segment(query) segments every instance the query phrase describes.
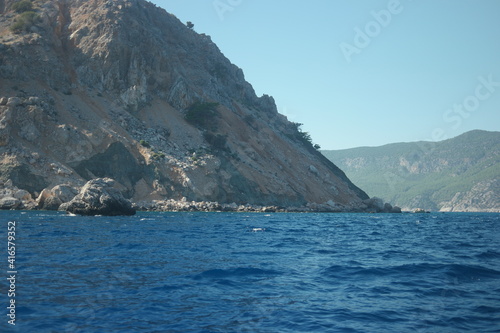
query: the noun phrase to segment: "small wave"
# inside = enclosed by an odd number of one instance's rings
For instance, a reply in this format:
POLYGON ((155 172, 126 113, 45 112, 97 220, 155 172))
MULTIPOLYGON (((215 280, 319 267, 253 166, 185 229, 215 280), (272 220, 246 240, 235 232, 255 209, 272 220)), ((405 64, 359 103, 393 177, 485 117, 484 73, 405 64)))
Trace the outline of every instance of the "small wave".
POLYGON ((129 244, 125 244, 120 242, 112 247, 118 248, 131 249, 133 249, 143 247, 143 245, 141 244, 135 243, 129 244))
POLYGON ((20 314, 25 315, 23 316, 30 315, 36 312, 37 311, 29 307, 25 306, 20 306, 17 308, 17 312, 20 314))
POLYGON ((389 295, 395 292, 395 289, 391 287, 385 286, 375 286, 377 287, 373 287, 369 290, 373 293, 379 295, 389 295))
POLYGON ((421 295, 427 297, 437 297, 439 298, 448 297, 452 298, 457 297, 465 297, 466 293, 461 289, 453 287, 455 281, 450 281, 441 286, 436 287, 434 284, 430 285, 426 288, 421 290, 421 295))
POLYGON ((487 251, 481 253, 475 256, 476 258, 481 259, 495 259, 500 258, 500 252, 495 251, 491 250, 487 250, 487 251))
POLYGON ((343 321, 350 321, 355 320, 355 321, 368 323, 369 322, 383 322, 387 323, 403 321, 405 320, 399 312, 387 310, 368 312, 355 311, 347 309, 339 309, 331 312, 335 319, 343 321))
POLYGON ((323 270, 322 275, 335 278, 342 278, 355 276, 359 278, 367 277, 400 276, 426 276, 430 274, 435 274, 440 275, 445 274, 454 277, 468 278, 472 279, 485 278, 500 278, 500 272, 479 266, 462 265, 452 264, 431 264, 427 263, 398 265, 396 266, 364 267, 353 261, 352 265, 333 265, 323 270))
POLYGON ((213 269, 205 271, 195 276, 195 279, 205 278, 218 279, 236 277, 266 277, 279 275, 282 273, 272 270, 268 270, 256 268, 246 267, 237 267, 239 268, 227 269, 213 269))
POLYGON ((160 286, 151 288, 151 290, 156 291, 165 291, 178 290, 183 288, 185 286, 179 285, 164 285, 160 286))
POLYGON ((479 248, 483 246, 476 244, 475 244, 471 242, 469 243, 465 242, 461 242, 456 246, 449 247, 452 248, 470 248, 479 248))
POLYGON ((323 270, 321 275, 326 276, 332 278, 341 279, 349 277, 355 277, 359 278, 373 276, 381 276, 387 274, 387 268, 369 268, 357 266, 351 266, 333 265, 323 270))
POLYGON ((446 274, 456 278, 465 279, 475 280, 482 279, 500 279, 500 272, 496 270, 487 268, 481 266, 473 265, 465 265, 453 264, 447 266, 447 270, 446 274))
POLYGON ((291 233, 298 233, 303 234, 301 233, 305 233, 309 230, 302 228, 293 228, 286 230, 291 233))
POLYGON ((336 254, 340 251, 336 250, 321 249, 314 251, 319 254, 324 254, 331 255, 336 254))
POLYGON ((474 311, 475 312, 482 314, 499 314, 500 312, 500 307, 481 306, 479 306, 475 308, 474 311))
POLYGON ((238 255, 236 256, 243 255, 248 257, 249 256, 278 256, 283 253, 279 251, 272 251, 268 250, 266 251, 258 250, 254 250, 252 251, 235 251, 231 253, 234 255, 238 255))

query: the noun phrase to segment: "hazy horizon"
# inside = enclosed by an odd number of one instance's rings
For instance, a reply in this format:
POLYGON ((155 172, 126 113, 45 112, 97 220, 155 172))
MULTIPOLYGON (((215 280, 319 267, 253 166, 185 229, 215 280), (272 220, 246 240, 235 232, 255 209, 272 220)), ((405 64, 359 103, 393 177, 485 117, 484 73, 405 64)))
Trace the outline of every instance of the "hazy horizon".
POLYGON ((323 149, 323 148, 320 150, 327 151, 340 150, 344 150, 360 148, 375 148, 396 144, 408 144, 415 143, 417 144, 421 142, 439 142, 451 139, 453 139, 471 131, 485 131, 491 133, 500 133, 500 131, 490 131, 478 129, 474 129, 474 130, 467 131, 459 134, 455 136, 441 140, 436 141, 426 140, 404 141, 386 143, 381 145, 371 146, 370 145, 353 147, 348 148, 332 149, 323 149))

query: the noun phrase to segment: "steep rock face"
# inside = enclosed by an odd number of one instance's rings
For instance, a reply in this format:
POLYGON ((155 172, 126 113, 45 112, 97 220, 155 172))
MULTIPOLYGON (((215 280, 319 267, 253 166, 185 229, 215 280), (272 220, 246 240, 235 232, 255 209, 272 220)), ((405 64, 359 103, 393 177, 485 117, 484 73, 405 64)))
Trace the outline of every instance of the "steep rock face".
POLYGON ((89 179, 108 177, 115 179, 123 188, 125 195, 135 201, 169 198, 288 206, 333 201, 341 205, 354 207, 368 196, 348 180, 344 173, 320 154, 303 137, 295 125, 278 113, 272 96, 257 97, 240 69, 226 59, 209 37, 189 29, 166 11, 142 0, 66 0, 32 1, 37 18, 20 33, 13 33, 10 28, 20 16, 12 10, 13 1, 6 0, 0 6, 0 134, 1 181, 11 179, 16 186, 28 190, 35 196, 43 189, 66 183, 80 188, 89 179))
POLYGON ((500 179, 492 179, 494 180, 483 181, 476 184, 468 192, 457 192, 449 202, 442 203, 441 211, 450 212, 493 212, 500 213, 500 204, 499 200, 500 196, 500 179))

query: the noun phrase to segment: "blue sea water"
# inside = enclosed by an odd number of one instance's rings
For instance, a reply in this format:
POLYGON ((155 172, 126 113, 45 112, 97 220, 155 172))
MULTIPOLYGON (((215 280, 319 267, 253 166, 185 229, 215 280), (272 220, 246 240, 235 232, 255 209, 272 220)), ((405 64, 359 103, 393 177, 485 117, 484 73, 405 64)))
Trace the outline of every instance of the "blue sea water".
POLYGON ((2 255, 0 332, 420 332, 500 332, 500 214, 450 213, 410 214, 304 214, 192 213, 141 213, 132 217, 77 217, 55 212, 0 212, 2 255), (15 297, 9 297, 8 236, 8 222, 15 222, 15 297), (9 301, 15 299, 15 326, 8 323, 9 301))

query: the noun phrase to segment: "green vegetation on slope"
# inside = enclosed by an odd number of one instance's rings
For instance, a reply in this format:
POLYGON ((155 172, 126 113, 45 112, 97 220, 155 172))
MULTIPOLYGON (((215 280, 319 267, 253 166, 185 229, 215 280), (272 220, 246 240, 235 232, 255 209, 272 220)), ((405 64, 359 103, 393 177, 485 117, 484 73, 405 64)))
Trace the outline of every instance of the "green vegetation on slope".
POLYGON ((324 155, 342 169, 353 182, 371 196, 381 197, 390 202, 406 209, 420 207, 429 210, 439 210, 444 202, 451 200, 456 193, 469 191, 474 185, 482 181, 500 178, 500 132, 472 131, 455 138, 439 142, 396 143, 378 147, 365 147, 335 151, 321 151, 324 155))

